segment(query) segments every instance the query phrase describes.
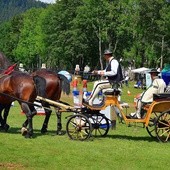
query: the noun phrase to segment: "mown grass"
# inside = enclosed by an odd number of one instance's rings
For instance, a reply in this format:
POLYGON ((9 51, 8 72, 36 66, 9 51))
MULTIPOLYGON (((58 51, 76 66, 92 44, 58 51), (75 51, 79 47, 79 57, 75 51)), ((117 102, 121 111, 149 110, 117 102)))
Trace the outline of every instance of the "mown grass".
MULTIPOLYGON (((100 170, 120 169, 127 170, 150 169, 166 169, 170 166, 169 155, 169 143, 164 144, 160 143, 156 140, 151 138, 141 124, 133 124, 129 128, 126 124, 117 123, 117 126, 115 130, 110 130, 108 134, 105 138, 92 138, 88 141, 83 142, 70 140, 67 135, 59 136, 55 135, 56 125, 56 117, 54 113, 52 115, 49 123, 48 132, 46 135, 42 135, 40 131, 44 116, 34 116, 34 138, 30 139, 25 139, 20 133, 21 126, 25 119, 24 115, 20 114, 20 109, 17 103, 11 110, 8 121, 11 127, 7 133, 1 132, 0 135, 0 169, 18 169, 16 170, 25 169, 31 170, 52 169, 59 169, 68 170, 66 169, 84 170, 88 169, 95 170, 100 170)), ((124 87, 123 90, 122 100, 130 103, 132 107, 131 110, 134 110, 133 105, 133 99, 134 95, 141 92, 141 90, 132 88, 132 82, 129 88, 124 87), (127 90, 131 90, 131 95, 127 96, 127 90)), ((66 123, 65 117, 72 113, 63 113, 62 115, 63 131, 65 131, 66 123)), ((71 94, 70 97, 62 96, 62 100, 69 103, 73 103, 71 94)), ((89 88, 93 85, 90 83, 89 88)))

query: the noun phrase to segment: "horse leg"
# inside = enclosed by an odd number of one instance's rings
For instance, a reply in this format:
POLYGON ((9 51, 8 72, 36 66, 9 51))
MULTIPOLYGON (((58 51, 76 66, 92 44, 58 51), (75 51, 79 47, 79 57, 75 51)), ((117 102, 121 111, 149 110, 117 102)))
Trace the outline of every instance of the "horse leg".
POLYGON ((57 123, 57 129, 56 134, 59 135, 63 135, 62 129, 61 116, 61 112, 60 112, 56 109, 57 123))
POLYGON ((3 130, 4 125, 4 121, 2 117, 2 112, 3 108, 1 104, 0 105, 0 130, 3 130))
POLYGON ((42 126, 41 133, 43 134, 47 132, 48 124, 52 111, 50 108, 49 104, 45 103, 42 103, 42 107, 43 106, 47 108, 44 108, 46 116, 45 114, 45 118, 42 126))
MULTIPOLYGON (((24 123, 25 123, 25 126, 28 122, 28 131, 27 132, 25 131, 21 134, 24 135, 26 139, 27 138, 31 138, 33 135, 33 121, 32 120, 34 115, 37 113, 33 106, 30 106, 29 108, 28 104, 24 103, 21 103, 21 107, 23 111, 26 115, 27 119, 24 123)), ((23 128, 22 129, 23 131, 23 128)))
POLYGON ((9 128, 9 126, 10 125, 6 124, 8 114, 10 109, 10 105, 6 105, 0 104, 0 121, 1 127, 0 125, 1 129, 1 130, 5 130, 5 132, 7 132, 9 128), (2 118, 2 113, 3 109, 4 111, 3 117, 2 118))
MULTIPOLYGON (((47 132, 47 130, 49 119, 51 115, 52 110, 51 112, 50 109, 49 107, 46 106, 46 108, 49 108, 49 109, 44 109, 46 114, 45 119, 43 125, 41 129, 41 133, 43 134, 47 132)), ((27 120, 23 123, 22 128, 22 132, 25 137, 25 133, 27 133, 27 131, 28 119, 25 119, 27 120)))
MULTIPOLYGON (((45 114, 45 121, 44 119, 43 125, 41 129, 41 133, 43 134, 47 132, 47 129, 50 116, 51 116, 52 110, 51 110, 49 105, 44 103, 41 105, 47 108, 50 108, 48 109, 44 109, 45 111, 46 116, 45 114)), ((28 117, 24 123, 23 122, 22 129, 22 133, 25 137, 25 135, 27 132, 27 128, 28 122, 29 124, 28 117)))
POLYGON ((22 127, 21 132, 24 137, 27 133, 27 130, 28 120, 27 118, 26 120, 22 125, 22 127))
MULTIPOLYGON (((46 98, 46 81, 43 77, 36 75, 35 76, 34 74, 33 79, 36 85, 38 95, 43 97, 46 98)), ((50 116, 51 116, 52 110, 50 110, 50 105, 47 103, 43 101, 41 101, 42 106, 44 107, 45 113, 45 118, 41 129, 41 133, 43 134, 47 132, 47 129, 50 116)))
POLYGON ((7 124, 7 117, 8 117, 11 106, 12 102, 11 104, 5 106, 4 111, 4 119, 3 117, 4 123, 4 127, 3 127, 5 131, 6 132, 7 132, 10 126, 7 124))

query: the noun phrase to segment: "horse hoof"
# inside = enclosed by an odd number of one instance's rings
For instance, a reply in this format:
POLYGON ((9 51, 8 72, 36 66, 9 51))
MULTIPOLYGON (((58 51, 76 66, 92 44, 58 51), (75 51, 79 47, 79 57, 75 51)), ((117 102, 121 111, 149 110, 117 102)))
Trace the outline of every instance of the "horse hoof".
POLYGON ((31 136, 28 132, 25 136, 26 139, 31 138, 32 138, 32 134, 31 136))
POLYGON ((41 133, 44 134, 47 132, 47 129, 41 129, 41 133))
POLYGON ((3 126, 0 126, 0 130, 3 130, 3 126))
POLYGON ((65 134, 61 131, 56 131, 56 135, 63 135, 65 134))
POLYGON ((23 127, 22 126, 21 132, 22 136, 26 136, 28 132, 27 128, 23 127))
POLYGON ((4 127, 5 132, 7 132, 10 127, 8 124, 5 124, 4 127))

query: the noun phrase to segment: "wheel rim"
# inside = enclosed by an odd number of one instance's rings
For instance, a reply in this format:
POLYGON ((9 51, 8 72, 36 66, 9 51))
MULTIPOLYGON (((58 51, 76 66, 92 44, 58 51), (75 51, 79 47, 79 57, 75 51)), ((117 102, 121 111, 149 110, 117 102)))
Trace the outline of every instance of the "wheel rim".
POLYGON ((154 112, 152 113, 151 114, 151 115, 148 126, 147 125, 146 129, 148 133, 152 138, 156 138, 155 128, 155 124, 157 119, 160 114, 161 113, 154 112))
POLYGON ((80 140, 82 141, 88 139, 91 135, 91 129, 92 131, 91 123, 86 116, 79 114, 75 115, 74 115, 69 118, 66 125, 66 131, 70 139, 75 140, 80 140))
POLYGON ((98 136, 102 136, 102 137, 106 136, 109 130, 109 122, 107 118, 103 115, 101 114, 97 115, 93 115, 90 119, 90 120, 92 124, 92 135, 96 137, 98 136))
POLYGON ((155 130, 158 140, 162 142, 168 142, 170 138, 170 111, 165 111, 167 112, 163 112, 158 118, 155 125, 155 130))

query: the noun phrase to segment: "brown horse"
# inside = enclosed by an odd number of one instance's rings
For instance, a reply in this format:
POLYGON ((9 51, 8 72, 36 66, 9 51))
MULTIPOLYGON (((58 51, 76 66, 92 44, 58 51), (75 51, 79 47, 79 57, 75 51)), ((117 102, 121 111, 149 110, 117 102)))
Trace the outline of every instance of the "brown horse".
MULTIPOLYGON (((46 98, 50 99, 54 101, 59 101, 61 96, 61 92, 63 91, 64 93, 69 94, 70 92, 70 83, 67 79, 66 77, 49 70, 45 69, 41 69, 41 70, 36 71, 32 73, 32 77, 37 76, 44 78, 46 82, 46 86, 45 91, 47 93, 43 93, 43 91, 41 90, 38 95, 39 95, 46 98)), ((45 102, 42 102, 42 106, 44 106, 46 115, 41 131, 43 133, 47 132, 47 128, 50 116, 51 116, 52 110, 45 108, 50 108, 50 104, 45 102)), ((59 110, 55 106, 57 118, 57 129, 56 133, 58 134, 62 134, 61 129, 62 129, 61 118, 61 113, 57 111, 59 110)))
MULTIPOLYGON (((0 101, 1 105, 10 106, 12 102, 16 100, 18 101, 20 105, 22 110, 25 112, 28 122, 28 130, 26 134, 25 132, 25 137, 28 138, 32 137, 33 133, 33 126, 32 119, 33 117, 36 113, 36 111, 33 104, 30 103, 33 103, 35 101, 37 94, 35 85, 33 80, 31 76, 25 73, 17 72, 12 73, 14 74, 8 75, 1 74, 0 83, 0 101)), ((8 125, 6 124, 7 112, 5 112, 6 116, 5 115, 5 119, 0 118, 1 125, 2 129, 3 127, 7 129, 8 129, 8 125)))
MULTIPOLYGON (((39 96, 50 99, 51 100, 61 102, 60 100, 61 94, 62 91, 67 94, 71 93, 70 92, 70 83, 67 79, 66 77, 49 70, 45 69, 41 69, 32 73, 31 75, 33 78, 36 85, 37 93, 39 96), (37 78, 38 76, 38 80, 37 78)), ((42 101, 40 101, 43 107, 44 107, 45 113, 45 118, 41 129, 41 133, 46 133, 47 131, 48 124, 52 111, 50 108, 50 104, 46 102, 42 101)), ((57 106, 53 107, 55 108, 57 119, 57 127, 56 134, 57 134, 61 135, 62 133, 61 113, 60 111, 59 113, 57 106)), ((28 122, 28 120, 26 120, 23 125, 25 127, 27 126, 28 122)))
MULTIPOLYGON (((38 95, 55 101, 59 101, 61 96, 61 92, 63 91, 64 93, 69 94, 70 92, 70 83, 67 79, 66 77, 51 71, 45 69, 41 69, 31 74, 32 77, 36 86, 37 92, 38 95)), ((43 102, 42 101, 42 106, 46 107, 45 108, 46 115, 45 118, 41 131, 43 133, 47 132, 47 128, 49 120, 52 110, 48 109, 50 107, 49 103, 43 102)), ((2 109, 6 109, 6 111, 4 113, 4 118, 0 117, 0 122, 0 124, 3 120, 5 123, 2 124, 6 124, 6 121, 8 115, 9 109, 9 105, 0 105, 0 116, 1 116, 2 109)), ((57 107, 56 109, 57 121, 57 134, 61 134, 62 125, 61 124, 61 113, 57 111, 57 107)), ((28 118, 24 123, 23 126, 26 127, 29 121, 28 122, 28 118)), ((7 61, 9 63, 7 59, 6 58, 2 60, 5 61, 7 61)), ((1 56, 0 58, 0 64, 1 62, 1 56)), ((6 57, 4 56, 4 54, 2 58, 6 57)))
MULTIPOLYGON (((7 69, 6 69, 10 64, 10 63, 4 54, 0 52, 0 67, 7 70, 0 70, 0 126, 1 124, 0 129, 3 130, 7 131, 9 127, 7 123, 7 118, 10 107, 13 101, 17 100, 18 101, 20 105, 22 110, 25 112, 27 119, 28 130, 24 132, 25 137, 28 138, 32 137, 33 133, 33 126, 32 119, 33 117, 36 113, 33 103, 35 101, 37 94, 36 87, 33 78, 29 75, 25 73, 23 73, 19 71, 13 71, 11 74, 11 70, 7 69), (4 108, 5 112, 4 110, 4 115, 2 118, 2 112, 4 108)), ((27 125, 23 124, 24 129, 26 129, 27 125)), ((43 78, 38 78, 41 79, 43 78)))

